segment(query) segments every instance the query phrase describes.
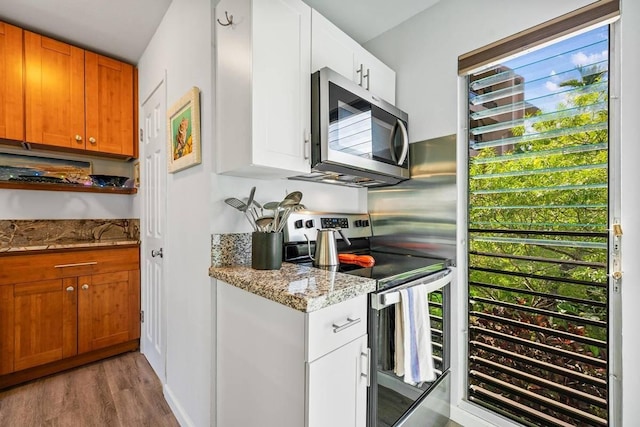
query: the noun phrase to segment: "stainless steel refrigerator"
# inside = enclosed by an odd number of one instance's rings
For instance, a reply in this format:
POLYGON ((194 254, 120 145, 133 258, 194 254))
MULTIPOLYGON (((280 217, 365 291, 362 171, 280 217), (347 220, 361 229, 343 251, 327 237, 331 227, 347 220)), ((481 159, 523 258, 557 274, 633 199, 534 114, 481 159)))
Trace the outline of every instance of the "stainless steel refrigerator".
MULTIPOLYGON (((368 190, 368 207, 374 236, 370 239, 372 249, 422 256, 434 256, 450 259, 455 267, 456 261, 456 211, 457 199, 456 176, 456 135, 442 137, 410 144, 411 179, 396 185, 368 190)), ((438 427, 447 425, 450 411, 450 380, 449 369, 451 336, 450 329, 450 288, 441 295, 446 296, 447 304, 443 303, 441 337, 438 337, 440 348, 439 353, 442 357, 440 374, 431 386, 412 390, 399 385, 393 394, 401 400, 403 392, 414 401, 405 415, 392 423, 382 422, 380 414, 376 417, 371 415, 384 410, 383 405, 391 406, 400 404, 382 396, 382 392, 371 390, 378 395, 373 400, 378 408, 370 408, 370 426, 381 427, 389 425, 407 427, 438 427), (423 393, 418 397, 407 395, 416 391, 423 393), (378 421, 371 421, 375 417, 378 421)), ((382 375, 381 368, 377 367, 376 375, 382 375)), ((454 281, 449 287, 456 285, 454 281)))

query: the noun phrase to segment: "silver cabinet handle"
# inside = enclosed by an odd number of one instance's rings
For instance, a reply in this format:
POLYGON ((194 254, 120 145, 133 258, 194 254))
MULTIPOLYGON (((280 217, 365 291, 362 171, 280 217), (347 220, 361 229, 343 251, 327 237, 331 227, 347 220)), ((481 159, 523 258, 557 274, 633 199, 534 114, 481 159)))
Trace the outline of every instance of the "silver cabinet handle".
POLYGON ((72 286, 68 286, 66 289, 67 292, 72 292, 74 291, 74 287, 72 286))
POLYGON ((332 325, 334 333, 338 333, 348 328, 361 322, 360 318, 353 319, 349 317, 348 316, 347 321, 347 322, 341 325, 336 325, 335 323, 332 325))
POLYGON ((96 144, 96 139, 94 137, 90 137, 89 140, 90 143, 92 144, 96 144))
POLYGON ((359 80, 358 85, 362 87, 363 81, 363 64, 360 64, 359 68, 356 71, 357 74, 359 74, 359 80))
POLYGON ((367 70, 366 74, 363 74, 363 78, 365 78, 367 79, 366 90, 370 90, 370 70, 368 67, 367 70))
POLYGON ((370 388, 371 382, 370 374, 371 370, 371 349, 367 347, 366 352, 361 352, 361 356, 366 358, 366 364, 362 364, 365 368, 366 372, 361 372, 361 377, 364 377, 366 380, 366 386, 370 388))
POLYGON ((76 136, 75 134, 75 139, 79 144, 82 140, 82 136, 78 134, 76 136))
POLYGON ((97 262, 93 261, 91 262, 77 263, 69 264, 55 265, 54 268, 58 268, 77 267, 82 266, 97 265, 97 262))
POLYGON ((153 257, 160 256, 158 257, 163 258, 163 249, 161 248, 158 250, 152 250, 151 252, 151 256, 153 257))
POLYGON ((87 284, 83 284, 81 288, 83 290, 87 290, 89 287, 89 285, 87 284))

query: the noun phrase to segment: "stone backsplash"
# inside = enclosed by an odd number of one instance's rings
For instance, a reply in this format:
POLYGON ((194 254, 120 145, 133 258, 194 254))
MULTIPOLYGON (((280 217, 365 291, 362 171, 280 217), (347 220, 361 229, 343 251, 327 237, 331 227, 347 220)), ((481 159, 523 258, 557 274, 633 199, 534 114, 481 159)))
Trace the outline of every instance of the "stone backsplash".
POLYGON ((76 247, 139 243, 140 237, 140 224, 139 219, 93 219, 71 220, 53 220, 39 219, 37 220, 0 220, 0 252, 27 250, 33 250, 76 247))
POLYGON ((252 238, 250 233, 232 233, 228 234, 212 234, 211 257, 211 267, 222 267, 247 265, 251 265, 251 248, 252 238))

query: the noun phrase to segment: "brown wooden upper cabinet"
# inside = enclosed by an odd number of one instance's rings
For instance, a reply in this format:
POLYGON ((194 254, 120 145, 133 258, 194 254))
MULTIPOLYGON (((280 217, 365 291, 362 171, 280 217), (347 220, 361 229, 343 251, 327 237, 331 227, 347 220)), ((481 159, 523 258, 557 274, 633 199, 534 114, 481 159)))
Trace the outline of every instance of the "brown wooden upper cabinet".
POLYGON ((23 48, 22 29, 5 23, 0 22, 0 138, 5 139, 22 141, 24 137, 23 69, 23 48))
POLYGON ((29 31, 24 31, 25 71, 26 142, 64 149, 81 150, 122 157, 135 157, 134 116, 134 79, 133 66, 29 31))

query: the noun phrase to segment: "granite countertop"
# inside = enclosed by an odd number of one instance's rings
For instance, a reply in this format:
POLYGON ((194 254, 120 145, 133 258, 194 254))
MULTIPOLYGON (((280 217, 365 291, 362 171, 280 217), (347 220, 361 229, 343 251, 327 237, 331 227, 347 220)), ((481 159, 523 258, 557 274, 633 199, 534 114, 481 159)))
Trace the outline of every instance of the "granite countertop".
POLYGON ((210 276, 255 294, 302 312, 310 312, 374 291, 377 283, 374 279, 359 277, 312 267, 288 263, 283 263, 280 270, 255 270, 248 266, 211 267, 208 272, 210 276))
POLYGON ((33 251, 52 250, 88 248, 86 249, 109 247, 117 246, 138 245, 141 243, 137 240, 123 240, 119 241, 111 240, 113 241, 84 242, 57 244, 48 244, 44 243, 25 246, 0 247, 0 256, 4 253, 17 253, 33 251))

